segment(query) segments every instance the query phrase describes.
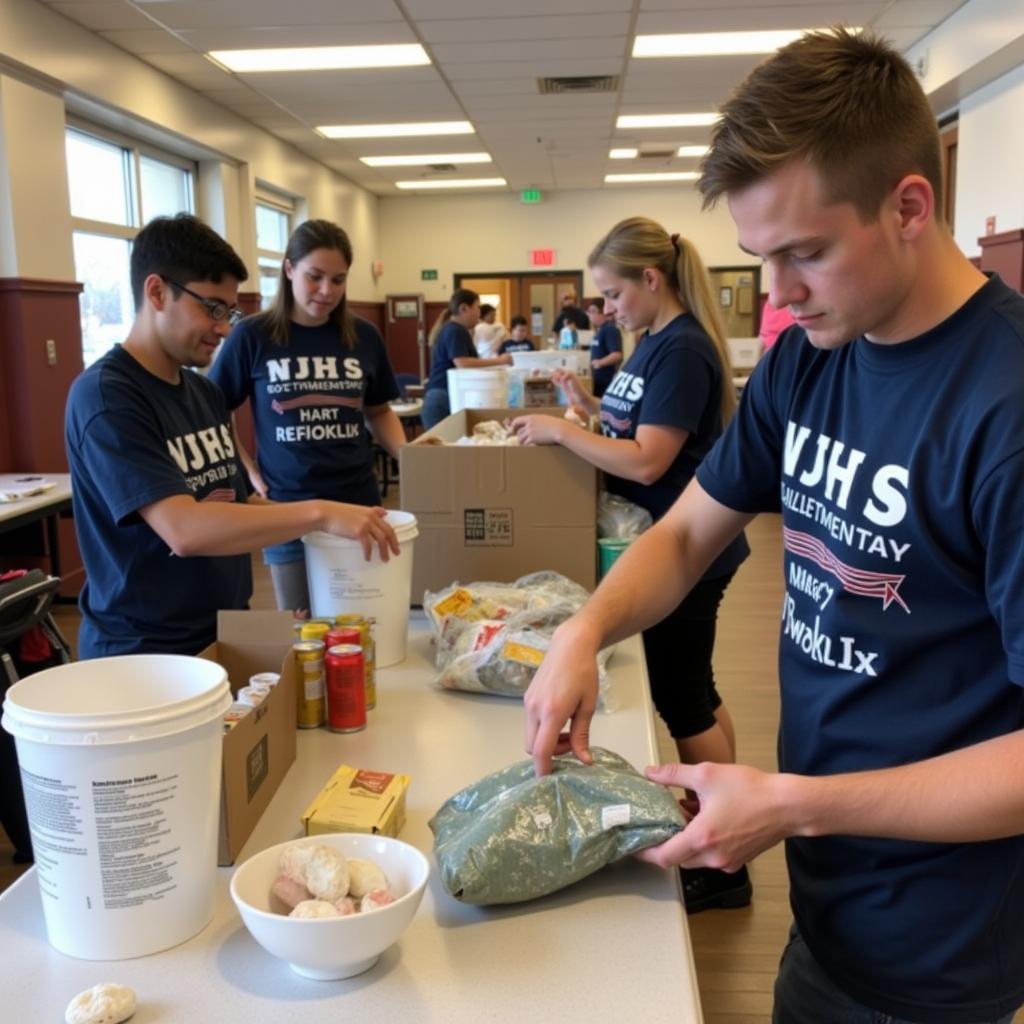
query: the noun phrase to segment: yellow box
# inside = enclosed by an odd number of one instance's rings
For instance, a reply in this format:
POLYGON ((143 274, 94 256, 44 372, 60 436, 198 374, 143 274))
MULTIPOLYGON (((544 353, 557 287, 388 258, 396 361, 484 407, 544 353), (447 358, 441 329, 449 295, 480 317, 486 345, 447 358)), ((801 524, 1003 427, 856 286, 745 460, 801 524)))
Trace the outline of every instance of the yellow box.
POLYGON ((372 771, 341 765, 303 813, 301 820, 307 836, 333 832, 353 832, 377 834, 396 837, 406 820, 406 792, 411 781, 408 775, 372 771))

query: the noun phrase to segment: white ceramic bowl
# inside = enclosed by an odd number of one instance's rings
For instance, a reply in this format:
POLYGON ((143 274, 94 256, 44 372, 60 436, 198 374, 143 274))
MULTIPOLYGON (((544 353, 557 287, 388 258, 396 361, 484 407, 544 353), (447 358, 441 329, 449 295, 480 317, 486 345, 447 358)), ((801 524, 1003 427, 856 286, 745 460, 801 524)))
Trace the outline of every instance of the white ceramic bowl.
POLYGON ((249 932, 264 949, 289 963, 293 971, 305 977, 320 980, 346 979, 370 969, 385 950, 395 943, 417 912, 429 875, 429 861, 419 850, 397 839, 374 835, 341 833, 303 837, 290 842, 306 845, 324 844, 339 850, 344 856, 367 859, 377 864, 388 878, 396 902, 375 911, 343 917, 320 919, 296 919, 275 911, 287 909, 271 896, 271 887, 278 876, 281 853, 290 843, 279 844, 259 852, 237 868, 231 880, 230 893, 249 932))

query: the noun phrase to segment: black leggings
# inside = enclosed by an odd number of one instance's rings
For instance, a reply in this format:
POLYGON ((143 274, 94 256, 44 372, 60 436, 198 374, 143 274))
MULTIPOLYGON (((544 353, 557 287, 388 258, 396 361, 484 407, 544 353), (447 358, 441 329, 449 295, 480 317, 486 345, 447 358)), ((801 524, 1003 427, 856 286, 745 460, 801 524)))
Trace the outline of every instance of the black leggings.
POLYGON ((723 703, 715 687, 712 665, 718 610, 724 593, 735 573, 698 582, 684 600, 660 622, 642 633, 652 695, 657 711, 664 721, 673 739, 684 739, 705 732, 715 724, 714 712, 723 703))

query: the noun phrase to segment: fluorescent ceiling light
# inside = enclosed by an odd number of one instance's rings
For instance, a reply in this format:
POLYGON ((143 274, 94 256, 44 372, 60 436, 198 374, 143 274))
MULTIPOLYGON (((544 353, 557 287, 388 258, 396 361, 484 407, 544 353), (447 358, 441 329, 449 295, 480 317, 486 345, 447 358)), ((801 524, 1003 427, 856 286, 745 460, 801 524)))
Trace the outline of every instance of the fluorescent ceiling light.
POLYGON ((337 125, 316 126, 316 131, 327 138, 373 138, 407 136, 474 134, 474 129, 469 121, 453 121, 449 122, 337 125))
POLYGON ((686 127, 703 127, 712 125, 718 120, 718 114, 714 112, 704 112, 700 113, 688 113, 645 115, 624 115, 617 118, 616 127, 620 129, 639 128, 686 127))
MULTIPOLYGON (((826 31, 821 29, 717 32, 649 35, 636 36, 632 57, 647 58, 759 54, 770 53, 794 41, 809 31, 826 31)), ((859 32, 861 28, 852 28, 852 32, 859 32)))
POLYGON ((635 159, 638 155, 638 149, 634 148, 612 148, 609 153, 609 158, 614 159, 635 159))
POLYGON ((676 156, 681 157, 701 157, 705 155, 709 152, 710 147, 706 145, 683 145, 678 148, 676 156))
POLYGON ((696 180, 698 176, 697 172, 663 172, 659 173, 611 174, 605 175, 604 182, 609 183, 650 182, 659 182, 696 180))
POLYGON ((209 56, 222 65, 235 72, 261 72, 374 68, 430 65, 430 59, 420 44, 402 44, 398 45, 277 48, 210 51, 209 56))
POLYGON ((499 178, 455 179, 400 181, 395 182, 396 187, 400 189, 429 189, 452 188, 501 187, 507 185, 506 179, 498 177, 499 178))
POLYGON ((464 164, 487 163, 492 162, 492 157, 487 153, 473 153, 435 154, 388 156, 373 156, 360 158, 361 162, 371 167, 406 166, 421 166, 437 164, 464 164))

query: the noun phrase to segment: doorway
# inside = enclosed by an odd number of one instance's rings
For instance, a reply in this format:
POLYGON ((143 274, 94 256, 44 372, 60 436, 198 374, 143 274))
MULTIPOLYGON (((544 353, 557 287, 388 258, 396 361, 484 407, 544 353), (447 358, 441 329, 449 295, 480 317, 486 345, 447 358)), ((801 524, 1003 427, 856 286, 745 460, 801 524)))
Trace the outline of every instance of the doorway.
POLYGON ((582 302, 583 272, 579 271, 545 272, 475 274, 463 273, 454 275, 454 288, 468 288, 479 293, 482 301, 495 305, 498 311, 496 318, 508 327, 513 316, 520 315, 526 317, 531 338, 538 350, 548 346, 552 337, 552 326, 560 310, 563 296, 571 292, 582 302))
POLYGON ((727 336, 731 338, 747 338, 757 336, 760 325, 760 284, 761 266, 746 266, 709 267, 708 272, 727 336))

